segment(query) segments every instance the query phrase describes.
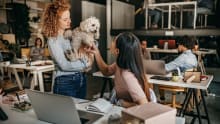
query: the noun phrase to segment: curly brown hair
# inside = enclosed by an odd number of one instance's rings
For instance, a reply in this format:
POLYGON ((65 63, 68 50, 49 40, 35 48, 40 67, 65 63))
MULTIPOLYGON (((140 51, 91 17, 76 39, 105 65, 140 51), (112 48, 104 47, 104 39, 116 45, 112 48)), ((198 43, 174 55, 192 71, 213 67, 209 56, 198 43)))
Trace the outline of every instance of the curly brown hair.
POLYGON ((59 19, 64 11, 68 10, 70 9, 70 5, 68 0, 56 0, 56 1, 48 5, 43 15, 43 20, 42 33, 43 33, 45 37, 56 37, 58 34, 59 19))

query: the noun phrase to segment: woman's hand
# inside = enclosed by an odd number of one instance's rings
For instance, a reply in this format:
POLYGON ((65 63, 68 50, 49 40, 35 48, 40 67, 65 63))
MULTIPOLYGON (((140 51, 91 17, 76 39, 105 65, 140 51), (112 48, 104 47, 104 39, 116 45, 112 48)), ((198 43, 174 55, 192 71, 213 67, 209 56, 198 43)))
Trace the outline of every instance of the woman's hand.
POLYGON ((90 47, 85 47, 84 49, 87 53, 91 53, 95 55, 95 53, 96 55, 99 51, 95 44, 91 44, 93 45, 90 47))

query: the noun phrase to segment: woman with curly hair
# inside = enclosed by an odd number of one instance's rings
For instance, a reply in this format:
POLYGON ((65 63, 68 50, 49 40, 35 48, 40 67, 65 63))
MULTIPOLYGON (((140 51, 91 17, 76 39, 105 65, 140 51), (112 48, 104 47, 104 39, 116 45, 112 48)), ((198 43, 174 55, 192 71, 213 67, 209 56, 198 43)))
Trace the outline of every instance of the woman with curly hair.
POLYGON ((88 59, 86 56, 84 56, 77 60, 72 62, 67 60, 64 53, 69 50, 71 50, 70 40, 63 38, 63 34, 66 29, 70 28, 71 21, 70 16, 70 10, 69 12, 70 7, 69 2, 64 0, 55 0, 54 2, 48 5, 44 14, 43 22, 43 26, 42 30, 45 37, 47 37, 48 41, 47 40, 49 51, 51 56, 54 61, 56 69, 55 83, 54 84, 53 91, 54 93, 63 95, 72 96, 78 98, 85 98, 86 94, 86 78, 84 72, 89 66, 88 59))

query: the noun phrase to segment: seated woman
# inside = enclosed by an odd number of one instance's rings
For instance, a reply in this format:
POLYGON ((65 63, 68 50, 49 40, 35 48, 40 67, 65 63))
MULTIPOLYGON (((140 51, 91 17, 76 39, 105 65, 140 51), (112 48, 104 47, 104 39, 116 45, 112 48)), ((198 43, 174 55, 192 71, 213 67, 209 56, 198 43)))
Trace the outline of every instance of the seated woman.
POLYGON ((35 61, 36 60, 42 60, 44 57, 44 48, 42 46, 42 42, 41 38, 36 38, 35 41, 35 46, 31 48, 30 52, 30 56, 31 60, 35 61))
POLYGON ((142 42, 141 40, 141 45, 143 58, 147 60, 151 60, 151 55, 150 51, 147 50, 147 42, 148 41, 144 40, 142 42))
POLYGON ((116 95, 119 104, 124 107, 128 107, 133 106, 139 104, 143 104, 152 101, 156 102, 156 98, 154 92, 149 87, 149 85, 145 74, 143 65, 141 49, 139 40, 134 34, 126 32, 127 33, 122 33, 118 35, 115 39, 112 44, 112 52, 116 57, 116 62, 111 65, 107 65, 103 60, 98 49, 97 49, 94 44, 93 46, 90 51, 90 52, 94 53, 98 66, 101 72, 106 76, 115 75, 115 79, 114 79, 116 95))

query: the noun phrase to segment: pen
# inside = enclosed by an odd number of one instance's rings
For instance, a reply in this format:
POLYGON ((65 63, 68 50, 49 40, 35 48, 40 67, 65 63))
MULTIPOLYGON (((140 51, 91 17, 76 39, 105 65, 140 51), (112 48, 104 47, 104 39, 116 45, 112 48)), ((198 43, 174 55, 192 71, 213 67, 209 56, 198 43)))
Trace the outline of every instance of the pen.
POLYGON ((16 96, 19 103, 20 101, 20 99, 18 93, 16 93, 16 96))

